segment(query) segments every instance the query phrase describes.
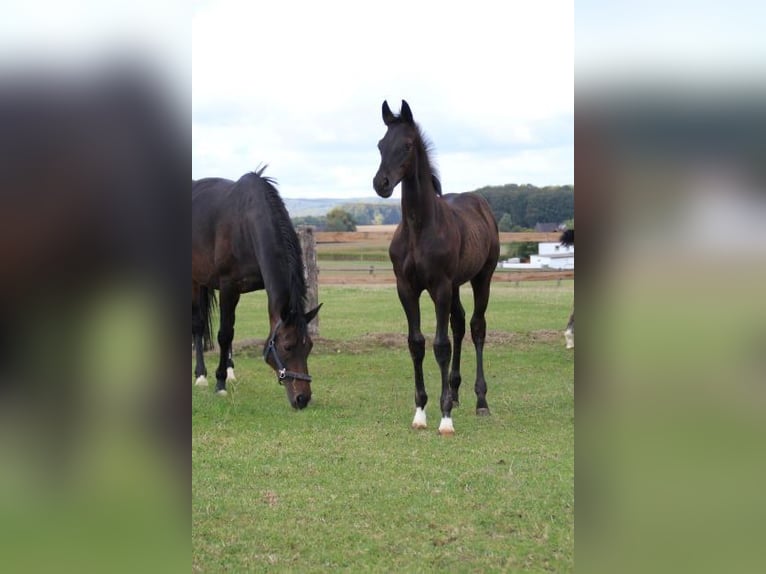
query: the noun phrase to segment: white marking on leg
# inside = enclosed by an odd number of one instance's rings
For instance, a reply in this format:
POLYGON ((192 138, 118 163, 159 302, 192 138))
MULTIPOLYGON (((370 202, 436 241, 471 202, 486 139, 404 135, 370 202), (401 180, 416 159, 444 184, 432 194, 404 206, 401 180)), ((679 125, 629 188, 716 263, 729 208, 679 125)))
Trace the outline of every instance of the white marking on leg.
POLYGON ((574 348, 574 333, 572 329, 567 329, 564 334, 565 335, 566 347, 567 349, 571 349, 574 348))
POLYGON ((439 427, 438 432, 441 435, 453 435, 455 432, 453 424, 451 417, 442 417, 439 427))
POLYGON ((227 391, 225 389, 221 389, 215 392, 217 393, 214 393, 218 396, 224 397, 228 395, 227 391))
POLYGON ((195 386, 203 387, 207 387, 208 386, 208 382, 205 376, 204 375, 200 375, 196 380, 195 382, 195 386))
POLYGON ((423 429, 427 428, 426 414, 423 408, 417 406, 414 418, 412 422, 412 428, 417 429, 423 429))
POLYGON ((233 367, 229 367, 227 368, 227 372, 226 381, 229 382, 235 382, 236 380, 233 367))

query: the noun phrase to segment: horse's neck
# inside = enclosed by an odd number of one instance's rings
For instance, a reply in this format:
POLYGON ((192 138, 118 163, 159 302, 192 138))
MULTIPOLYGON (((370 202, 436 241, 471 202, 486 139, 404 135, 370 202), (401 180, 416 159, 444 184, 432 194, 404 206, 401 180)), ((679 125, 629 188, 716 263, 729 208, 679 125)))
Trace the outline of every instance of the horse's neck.
POLYGON ((423 165, 419 157, 413 175, 402 180, 402 220, 416 232, 426 228, 434 223, 437 198, 433 183, 433 175, 427 164, 423 165))

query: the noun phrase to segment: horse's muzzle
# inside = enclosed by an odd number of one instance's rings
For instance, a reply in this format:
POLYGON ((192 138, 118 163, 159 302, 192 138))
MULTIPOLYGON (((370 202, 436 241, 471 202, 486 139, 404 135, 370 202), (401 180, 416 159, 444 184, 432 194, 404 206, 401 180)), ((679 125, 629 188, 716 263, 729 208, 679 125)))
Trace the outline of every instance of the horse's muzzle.
POLYGON ((295 398, 294 408, 301 410, 307 406, 311 399, 310 395, 299 394, 295 398))

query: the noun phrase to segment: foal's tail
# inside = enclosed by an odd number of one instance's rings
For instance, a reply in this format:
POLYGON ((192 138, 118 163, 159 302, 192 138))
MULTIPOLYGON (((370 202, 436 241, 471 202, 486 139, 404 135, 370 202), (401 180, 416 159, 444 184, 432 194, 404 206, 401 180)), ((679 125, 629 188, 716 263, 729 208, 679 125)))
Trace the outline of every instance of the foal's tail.
POLYGON ((217 301, 214 289, 203 286, 200 289, 200 299, 199 304, 204 326, 203 337, 203 346, 204 350, 211 350, 214 348, 212 315, 217 306, 217 301))
POLYGON ((566 229, 560 237, 560 241, 561 245, 566 246, 574 246, 574 229, 566 229))

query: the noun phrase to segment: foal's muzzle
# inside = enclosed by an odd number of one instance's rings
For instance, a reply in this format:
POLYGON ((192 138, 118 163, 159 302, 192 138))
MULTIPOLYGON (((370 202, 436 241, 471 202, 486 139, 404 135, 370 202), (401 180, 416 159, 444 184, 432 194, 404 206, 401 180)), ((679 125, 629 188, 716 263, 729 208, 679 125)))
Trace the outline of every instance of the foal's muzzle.
POLYGON ((373 187, 377 194, 382 197, 386 198, 390 197, 393 191, 394 187, 387 176, 379 172, 373 179, 373 187))

